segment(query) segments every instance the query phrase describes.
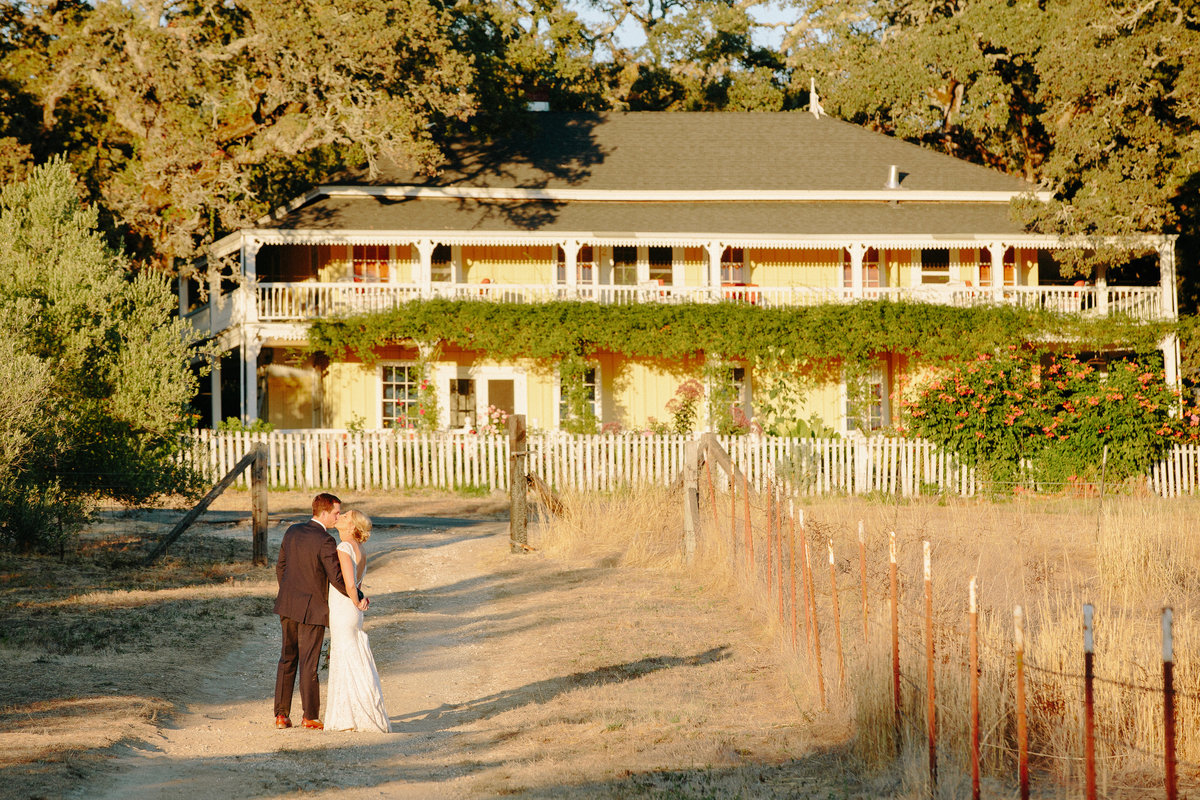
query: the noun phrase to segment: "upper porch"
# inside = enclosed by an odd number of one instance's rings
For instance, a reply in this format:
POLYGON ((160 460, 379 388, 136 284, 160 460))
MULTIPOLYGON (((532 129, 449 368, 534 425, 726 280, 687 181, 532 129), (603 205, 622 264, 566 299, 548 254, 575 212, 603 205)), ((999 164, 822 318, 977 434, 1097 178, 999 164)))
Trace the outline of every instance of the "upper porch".
POLYGON ((436 298, 516 303, 570 300, 611 305, 732 302, 774 308, 887 299, 965 307, 1000 304, 1090 316, 1124 315, 1139 321, 1169 320, 1175 316, 1173 239, 1150 245, 1152 274, 1138 273, 1144 284, 1157 277, 1156 285, 1127 285, 1125 276, 1111 285, 1103 268, 1086 278, 1061 275, 1053 253, 1062 242, 1030 237, 1025 241, 946 242, 937 240, 824 242, 632 241, 527 239, 523 241, 473 243, 462 238, 421 237, 412 241, 347 243, 292 242, 247 235, 238 252, 237 271, 209 289, 220 300, 204 314, 181 285, 180 310, 214 334, 237 324, 263 322, 301 323, 321 317, 385 311, 412 300, 436 298))

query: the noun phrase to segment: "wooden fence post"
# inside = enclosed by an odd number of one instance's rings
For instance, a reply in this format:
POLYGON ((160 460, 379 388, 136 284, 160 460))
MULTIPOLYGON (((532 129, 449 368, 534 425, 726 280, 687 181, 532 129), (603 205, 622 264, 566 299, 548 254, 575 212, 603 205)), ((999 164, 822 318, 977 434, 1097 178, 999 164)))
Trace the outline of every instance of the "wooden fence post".
POLYGON ((1083 605, 1084 631, 1084 734, 1086 800, 1096 800, 1097 794, 1095 767, 1094 708, 1094 630, 1093 626, 1094 608, 1091 603, 1083 605))
POLYGON ((252 560, 255 565, 264 565, 268 563, 268 536, 268 450, 266 442, 257 442, 253 448, 255 459, 251 466, 251 491, 253 542, 252 547, 252 560))
POLYGON ((931 798, 936 797, 938 778, 937 749, 937 733, 935 663, 935 650, 933 628, 932 576, 931 563, 931 544, 926 540, 923 545, 926 625, 927 693, 927 720, 929 776, 930 781, 929 794, 931 798))
POLYGON ((513 414, 508 417, 508 427, 510 458, 509 488, 510 492, 510 550, 514 553, 525 552, 528 548, 528 537, 527 528, 528 522, 526 460, 527 435, 524 415, 513 414))
POLYGON ((1019 605, 1014 608, 1014 634, 1016 673, 1016 702, 1019 786, 1021 800, 1029 800, 1030 792, 1028 761, 1028 733, 1025 688, 1025 671, 1024 656, 1025 652, 1023 608, 1019 605))
POLYGON ((1164 775, 1165 795, 1167 800, 1177 800, 1177 785, 1175 689, 1173 683, 1173 669, 1174 665, 1172 624, 1173 618, 1173 611, 1171 607, 1164 607, 1162 614, 1163 680, 1164 735, 1164 775))
POLYGON ((687 441, 684 447, 684 544, 685 558, 689 563, 693 560, 696 547, 696 536, 700 523, 699 500, 699 463, 700 443, 696 441, 687 441))
POLYGON ((977 577, 972 575, 969 582, 969 670, 971 729, 971 754, 972 800, 980 800, 981 795, 980 766, 980 732, 979 677, 977 577))
POLYGON ((889 581, 891 621, 892 679, 895 741, 897 754, 902 750, 902 719, 899 650, 898 570, 895 531, 889 534, 889 581))

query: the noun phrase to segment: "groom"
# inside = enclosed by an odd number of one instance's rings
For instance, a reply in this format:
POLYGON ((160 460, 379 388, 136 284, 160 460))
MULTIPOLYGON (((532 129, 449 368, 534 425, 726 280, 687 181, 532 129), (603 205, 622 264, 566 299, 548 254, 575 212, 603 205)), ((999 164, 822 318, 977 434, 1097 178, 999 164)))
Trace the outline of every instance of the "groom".
MULTIPOLYGON (((312 503, 313 518, 307 522, 291 526, 283 537, 276 568, 279 589, 274 608, 282 623, 282 650, 278 663, 274 702, 277 728, 291 728, 290 712, 293 692, 298 669, 304 728, 323 729, 323 724, 319 719, 320 704, 318 670, 321 648, 329 618, 327 594, 329 585, 348 597, 334 540, 327 530, 337 524, 341 508, 341 500, 328 492, 316 496, 312 503)), ((370 602, 358 591, 358 606, 365 611, 370 602)))

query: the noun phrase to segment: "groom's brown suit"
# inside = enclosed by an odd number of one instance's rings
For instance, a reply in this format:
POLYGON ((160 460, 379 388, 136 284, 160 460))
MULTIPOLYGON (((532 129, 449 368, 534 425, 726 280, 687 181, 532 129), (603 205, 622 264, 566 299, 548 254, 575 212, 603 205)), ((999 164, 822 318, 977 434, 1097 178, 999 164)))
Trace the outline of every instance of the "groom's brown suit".
POLYGON ((322 524, 314 520, 290 526, 283 538, 276 567, 279 588, 274 610, 281 618, 283 642, 277 673, 275 693, 275 715, 289 716, 298 667, 300 690, 304 719, 315 720, 319 718, 320 704, 318 670, 321 647, 329 620, 327 592, 330 585, 348 596, 341 570, 335 541, 322 524))

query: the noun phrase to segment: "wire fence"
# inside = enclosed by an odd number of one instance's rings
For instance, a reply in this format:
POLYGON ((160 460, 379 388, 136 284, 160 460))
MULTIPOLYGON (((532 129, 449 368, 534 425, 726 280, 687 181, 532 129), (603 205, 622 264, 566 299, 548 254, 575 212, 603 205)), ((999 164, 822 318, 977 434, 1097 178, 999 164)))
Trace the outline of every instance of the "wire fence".
POLYGON ((1133 653, 1118 627, 1139 622, 1126 617, 1105 620, 1105 638, 1093 636, 1091 608, 988 608, 979 603, 975 577, 947 608, 948 587, 939 585, 937 567, 925 542, 923 572, 911 573, 912 558, 890 533, 887 558, 879 559, 881 533, 859 529, 858 542, 803 514, 799 492, 769 471, 766 476, 736 472, 722 481, 717 459, 707 458, 698 477, 699 545, 727 555, 744 591, 765 599, 759 610, 773 619, 783 640, 805 664, 822 707, 841 705, 854 709, 860 749, 873 758, 928 756, 927 796, 965 796, 967 781, 973 798, 984 796, 984 777, 1018 785, 1022 797, 1028 797, 1032 780, 1067 788, 1067 796, 1180 797, 1181 787, 1200 792, 1200 676, 1194 652, 1173 649, 1173 609, 1162 609, 1161 660, 1147 652, 1145 631, 1137 630, 1141 652, 1133 653), (939 604, 933 604, 933 586, 938 586, 939 604))

